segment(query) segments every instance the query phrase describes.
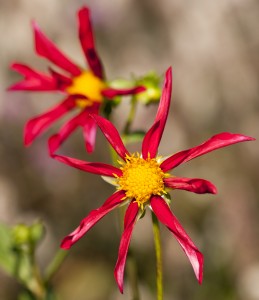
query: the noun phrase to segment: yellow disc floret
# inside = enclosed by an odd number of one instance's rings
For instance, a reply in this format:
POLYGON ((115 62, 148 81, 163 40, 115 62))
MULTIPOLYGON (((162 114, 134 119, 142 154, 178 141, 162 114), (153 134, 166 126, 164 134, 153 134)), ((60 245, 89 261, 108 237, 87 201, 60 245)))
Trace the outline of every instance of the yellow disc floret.
POLYGON ((126 156, 126 162, 122 164, 121 168, 123 175, 117 178, 119 187, 117 188, 120 190, 124 190, 127 198, 132 198, 137 202, 139 207, 143 208, 145 203, 150 199, 151 195, 161 195, 165 193, 163 179, 168 175, 162 171, 157 160, 154 158, 151 158, 142 159, 138 153, 130 156, 126 156))
POLYGON ((75 77, 72 79, 72 83, 70 86, 66 88, 66 92, 71 95, 81 95, 86 96, 87 99, 81 98, 76 100, 76 104, 81 108, 83 108, 87 106, 91 106, 94 102, 102 102, 103 98, 101 91, 105 88, 105 83, 99 78, 89 71, 83 71, 79 76, 75 77))

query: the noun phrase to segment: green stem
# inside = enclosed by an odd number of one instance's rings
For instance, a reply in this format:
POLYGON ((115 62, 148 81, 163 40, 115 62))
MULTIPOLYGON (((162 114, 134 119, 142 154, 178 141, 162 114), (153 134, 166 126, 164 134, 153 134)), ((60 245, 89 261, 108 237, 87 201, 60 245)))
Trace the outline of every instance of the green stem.
POLYGON ((163 300, 163 279, 162 264, 161 245, 160 231, 159 224, 157 218, 153 212, 152 214, 152 219, 154 238, 155 249, 156 259, 156 268, 157 276, 156 280, 157 290, 157 300, 163 300))
POLYGON ((59 249, 56 253, 56 254, 51 262, 47 268, 46 271, 44 280, 46 284, 48 284, 52 277, 57 271, 60 267, 64 260, 67 256, 69 252, 61 249, 59 249))
POLYGON ((130 133, 130 129, 132 122, 133 122, 136 110, 136 106, 137 102, 135 98, 136 97, 133 97, 131 103, 130 111, 128 115, 128 116, 123 132, 124 135, 126 135, 130 133))

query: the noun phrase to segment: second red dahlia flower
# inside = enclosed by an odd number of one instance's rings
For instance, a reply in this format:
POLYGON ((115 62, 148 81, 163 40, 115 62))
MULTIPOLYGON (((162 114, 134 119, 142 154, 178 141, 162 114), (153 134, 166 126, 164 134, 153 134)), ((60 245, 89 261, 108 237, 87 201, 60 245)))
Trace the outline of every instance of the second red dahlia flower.
POLYGON ((42 73, 20 63, 15 63, 10 67, 24 76, 23 80, 8 88, 12 91, 33 91, 48 92, 50 91, 63 93, 66 97, 61 103, 52 108, 48 111, 28 121, 25 127, 24 134, 24 139, 25 145, 30 145, 40 134, 46 130, 57 120, 71 110, 76 110, 77 112, 75 116, 63 125, 63 126, 55 136, 55 144, 53 139, 51 152, 57 150, 61 143, 78 127, 82 128, 86 145, 86 149, 90 152, 94 150, 96 131, 96 124, 94 120, 89 117, 89 113, 93 113, 98 114, 104 98, 112 99, 116 96, 134 94, 144 91, 144 87, 140 86, 128 89, 115 89, 108 86, 104 78, 104 73, 101 61, 95 48, 94 40, 90 18, 90 13, 88 8, 84 7, 78 11, 78 33, 83 52, 91 70, 82 69, 62 53, 55 44, 46 37, 35 22, 32 23, 34 33, 35 43, 35 50, 38 55, 47 59, 57 67, 63 71, 61 72, 49 67, 49 74, 42 73))

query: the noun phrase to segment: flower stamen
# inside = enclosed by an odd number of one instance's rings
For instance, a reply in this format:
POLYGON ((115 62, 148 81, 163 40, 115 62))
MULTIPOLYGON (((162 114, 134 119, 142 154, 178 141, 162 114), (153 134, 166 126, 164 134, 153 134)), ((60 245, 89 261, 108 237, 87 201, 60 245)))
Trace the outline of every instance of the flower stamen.
POLYGON ((145 203, 150 199, 151 195, 161 195, 166 193, 163 180, 167 175, 162 171, 156 158, 149 158, 144 159, 140 157, 139 153, 135 153, 130 156, 128 154, 125 161, 120 168, 122 171, 122 176, 117 178, 118 186, 118 190, 124 190, 126 194, 125 198, 131 198, 135 200, 142 209, 143 209, 145 203))

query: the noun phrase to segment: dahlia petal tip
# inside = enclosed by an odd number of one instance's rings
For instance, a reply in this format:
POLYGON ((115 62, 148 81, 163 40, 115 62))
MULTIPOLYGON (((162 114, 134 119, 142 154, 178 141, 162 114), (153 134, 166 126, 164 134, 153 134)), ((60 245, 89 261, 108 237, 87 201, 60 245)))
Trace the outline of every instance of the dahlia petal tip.
POLYGON ((68 236, 64 238, 61 243, 60 247, 65 250, 69 250, 71 248, 72 244, 72 238, 69 236, 68 236))

